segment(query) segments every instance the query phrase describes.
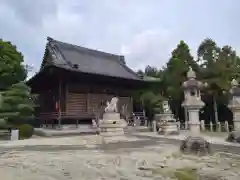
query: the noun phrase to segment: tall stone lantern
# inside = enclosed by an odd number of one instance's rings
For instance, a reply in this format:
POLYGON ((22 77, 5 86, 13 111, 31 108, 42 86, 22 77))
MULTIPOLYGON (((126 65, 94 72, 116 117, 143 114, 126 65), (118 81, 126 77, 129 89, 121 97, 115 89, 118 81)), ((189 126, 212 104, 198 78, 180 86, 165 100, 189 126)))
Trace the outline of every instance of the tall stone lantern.
POLYGON ((238 83, 237 80, 233 79, 231 83, 232 88, 231 86, 230 92, 231 96, 232 96, 228 106, 232 111, 233 115, 233 119, 234 129, 236 131, 240 131, 240 88, 238 83))
POLYGON ((183 83, 184 92, 185 98, 183 104, 182 102, 182 106, 186 108, 188 112, 189 116, 189 120, 190 134, 186 139, 182 141, 182 143, 180 147, 180 150, 185 153, 197 154, 201 153, 203 155, 209 154, 210 152, 210 143, 205 140, 204 137, 201 136, 200 131, 199 110, 205 105, 201 98, 200 90, 205 86, 201 82, 196 80, 196 75, 194 71, 193 71, 191 67, 187 74, 187 76, 188 80, 183 83))
POLYGON ((182 104, 183 107, 187 110, 189 118, 189 122, 190 132, 193 133, 200 133, 200 128, 199 113, 200 109, 206 104, 201 100, 201 95, 200 90, 205 86, 200 81, 196 80, 196 74, 191 67, 187 73, 187 76, 188 80, 183 83, 182 86, 184 90, 184 100, 182 104))

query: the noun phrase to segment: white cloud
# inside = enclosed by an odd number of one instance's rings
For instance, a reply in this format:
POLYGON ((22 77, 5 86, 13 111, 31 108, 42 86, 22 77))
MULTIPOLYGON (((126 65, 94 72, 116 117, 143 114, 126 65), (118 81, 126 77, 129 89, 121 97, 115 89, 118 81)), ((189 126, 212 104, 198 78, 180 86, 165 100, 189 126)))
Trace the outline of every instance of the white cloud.
POLYGON ((127 59, 131 61, 129 61, 130 66, 134 67, 134 69, 142 69, 148 65, 159 67, 163 66, 166 61, 168 60, 168 56, 170 55, 173 43, 171 39, 174 35, 169 32, 170 31, 165 30, 153 29, 149 29, 151 30, 146 30, 142 32, 139 34, 135 35, 129 43, 122 46, 122 53, 126 55, 127 59))
POLYGON ((228 8, 220 3, 216 4, 217 1, 210 3, 206 0, 196 4, 189 0, 184 1, 180 3, 178 0, 168 1, 162 1, 116 0, 50 0, 0 0, 0 38, 11 41, 17 46, 24 55, 27 64, 34 64, 36 71, 41 63, 44 51, 47 36, 63 41, 92 48, 101 50, 112 53, 124 53, 126 56, 126 60, 130 67, 135 69, 142 68, 149 64, 154 66, 161 67, 167 60, 172 50, 180 40, 185 40, 190 46, 193 53, 199 43, 206 37, 212 37, 218 42, 222 44, 233 44, 237 47, 240 47, 238 35, 239 25, 234 21, 238 19, 237 9, 232 7, 237 7, 238 1, 232 0, 228 8), (227 14, 232 20, 227 19, 222 19, 227 14), (209 7, 205 11, 199 10, 205 7, 209 7))

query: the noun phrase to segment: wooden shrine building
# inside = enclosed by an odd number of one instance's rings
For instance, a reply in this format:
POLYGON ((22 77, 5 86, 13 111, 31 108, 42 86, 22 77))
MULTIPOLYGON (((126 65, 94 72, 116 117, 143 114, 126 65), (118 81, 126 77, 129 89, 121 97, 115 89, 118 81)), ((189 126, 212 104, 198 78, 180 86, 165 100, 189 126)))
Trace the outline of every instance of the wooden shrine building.
POLYGON ((133 105, 132 96, 134 91, 145 86, 150 83, 142 78, 127 66, 125 62, 124 56, 116 55, 82 47, 58 41, 48 37, 48 41, 46 47, 41 67, 38 73, 31 78, 27 83, 32 89, 32 93, 38 94, 38 106, 35 113, 36 119, 42 123, 47 121, 56 124, 71 124, 70 122, 76 122, 76 119, 80 124, 83 120, 96 118, 94 117, 102 111, 104 104, 116 95, 119 99, 119 109, 124 106, 127 107, 127 113, 131 114, 133 105))

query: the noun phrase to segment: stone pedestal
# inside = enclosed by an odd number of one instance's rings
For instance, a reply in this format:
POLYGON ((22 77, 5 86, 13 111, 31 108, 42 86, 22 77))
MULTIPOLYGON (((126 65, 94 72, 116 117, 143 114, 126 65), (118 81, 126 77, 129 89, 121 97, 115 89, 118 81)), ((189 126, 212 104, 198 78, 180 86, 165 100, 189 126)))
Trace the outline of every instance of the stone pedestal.
POLYGON ((105 136, 119 136, 124 135, 124 128, 127 125, 124 119, 120 119, 120 114, 115 112, 107 112, 103 114, 103 118, 100 122, 99 126, 100 130, 100 135, 105 136))
POLYGON ((234 130, 236 131, 240 131, 240 107, 236 108, 234 108, 232 109, 233 113, 233 118, 234 130))
POLYGON ((183 140, 181 145, 180 147, 180 151, 187 154, 203 155, 207 155, 209 154, 211 149, 210 148, 210 143, 207 141, 202 137, 194 136, 190 136, 183 140))
POLYGON ((172 113, 170 112, 165 112, 162 114, 156 114, 155 118, 157 122, 157 125, 158 133, 164 135, 174 135, 179 134, 178 124, 174 118, 172 113))
POLYGON ((159 134, 168 135, 178 135, 179 133, 178 126, 177 128, 177 123, 168 123, 170 124, 162 125, 158 132, 159 134))

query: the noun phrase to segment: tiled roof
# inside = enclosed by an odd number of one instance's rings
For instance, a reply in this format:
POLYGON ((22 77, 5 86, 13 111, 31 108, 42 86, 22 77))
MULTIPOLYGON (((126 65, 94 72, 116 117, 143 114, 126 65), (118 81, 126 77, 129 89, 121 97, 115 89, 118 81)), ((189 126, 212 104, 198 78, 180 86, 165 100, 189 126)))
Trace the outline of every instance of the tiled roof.
POLYGON ((96 74, 122 78, 129 79, 137 80, 141 80, 141 77, 128 67, 126 66, 124 56, 112 54, 90 49, 83 47, 66 43, 52 39, 53 38, 48 38, 48 42, 47 49, 51 53, 53 61, 53 65, 70 70, 79 71, 79 72, 96 74))

